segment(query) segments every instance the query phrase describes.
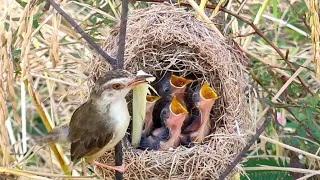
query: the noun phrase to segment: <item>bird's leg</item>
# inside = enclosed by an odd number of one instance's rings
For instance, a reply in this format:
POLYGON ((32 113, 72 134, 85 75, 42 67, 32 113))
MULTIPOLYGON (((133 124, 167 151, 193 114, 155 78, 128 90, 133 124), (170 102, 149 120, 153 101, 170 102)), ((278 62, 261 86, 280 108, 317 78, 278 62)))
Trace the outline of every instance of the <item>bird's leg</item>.
POLYGON ((111 166, 100 163, 96 161, 95 161, 91 164, 93 165, 102 167, 106 169, 111 170, 117 171, 121 173, 124 173, 130 165, 134 163, 134 162, 129 163, 131 164, 126 165, 124 161, 122 165, 123 166, 111 166))

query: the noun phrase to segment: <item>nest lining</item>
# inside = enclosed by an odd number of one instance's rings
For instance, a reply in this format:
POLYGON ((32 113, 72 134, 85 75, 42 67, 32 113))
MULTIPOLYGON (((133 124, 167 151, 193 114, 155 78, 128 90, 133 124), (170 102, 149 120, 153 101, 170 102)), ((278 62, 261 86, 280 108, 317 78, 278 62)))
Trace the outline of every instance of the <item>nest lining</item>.
MULTIPOLYGON (((222 40, 213 32, 205 27, 203 23, 195 19, 193 14, 186 12, 183 8, 179 8, 169 5, 154 5, 147 8, 134 10, 128 18, 124 69, 134 73, 141 69, 155 75, 159 81, 167 70, 183 76, 191 77, 199 82, 207 81, 217 93, 218 97, 212 110, 211 120, 213 125, 211 133, 203 143, 188 148, 181 146, 172 151, 144 151, 131 148, 124 149, 124 158, 127 163, 134 161, 135 163, 129 167, 124 176, 127 179, 148 179, 152 178, 161 179, 216 179, 230 163, 246 143, 246 131, 249 127, 246 102, 244 91, 247 84, 244 77, 245 57, 238 51, 222 40)), ((111 68, 101 57, 93 58, 89 86, 92 86, 95 81, 101 74, 111 68)), ((106 40, 104 48, 112 57, 117 57, 119 28, 114 28, 106 40)), ((113 152, 108 152, 98 160, 109 165, 114 163, 113 152)), ((105 179, 114 178, 113 172, 98 168, 97 173, 105 179)))

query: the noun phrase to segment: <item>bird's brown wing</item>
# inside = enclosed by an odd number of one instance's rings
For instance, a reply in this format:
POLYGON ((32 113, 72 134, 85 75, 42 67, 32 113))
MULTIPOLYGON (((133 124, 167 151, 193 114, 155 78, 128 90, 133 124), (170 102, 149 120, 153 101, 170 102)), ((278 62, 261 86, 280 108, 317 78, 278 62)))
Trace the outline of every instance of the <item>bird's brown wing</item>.
POLYGON ((113 132, 113 128, 111 123, 108 119, 107 112, 103 113, 99 111, 90 103, 92 103, 91 99, 78 108, 74 113, 71 119, 70 124, 70 130, 69 137, 71 141, 71 161, 74 161, 83 157, 87 155, 91 155, 100 150, 111 141, 114 136, 113 132))

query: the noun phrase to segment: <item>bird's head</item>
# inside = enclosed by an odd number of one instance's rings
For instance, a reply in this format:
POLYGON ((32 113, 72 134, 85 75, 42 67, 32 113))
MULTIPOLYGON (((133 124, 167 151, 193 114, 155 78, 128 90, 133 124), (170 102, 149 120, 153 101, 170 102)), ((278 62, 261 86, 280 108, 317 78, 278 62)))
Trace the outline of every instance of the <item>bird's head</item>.
POLYGON ((105 101, 106 103, 115 101, 119 99, 125 98, 125 97, 133 87, 139 84, 147 82, 149 78, 154 78, 151 74, 134 75, 127 71, 123 70, 113 70, 107 72, 102 76, 98 79, 95 85, 91 94, 92 98, 98 98, 101 100, 105 101))
POLYGON ((173 126, 178 127, 175 125, 174 124, 184 120, 188 113, 187 109, 176 99, 176 97, 175 95, 172 99, 171 103, 166 105, 161 111, 160 115, 160 119, 169 127, 169 126, 173 126))
POLYGON ((202 107, 211 107, 216 99, 217 99, 217 95, 215 91, 210 87, 208 83, 205 82, 201 87, 202 88, 197 89, 193 94, 192 99, 195 104, 195 106, 199 108, 202 107))

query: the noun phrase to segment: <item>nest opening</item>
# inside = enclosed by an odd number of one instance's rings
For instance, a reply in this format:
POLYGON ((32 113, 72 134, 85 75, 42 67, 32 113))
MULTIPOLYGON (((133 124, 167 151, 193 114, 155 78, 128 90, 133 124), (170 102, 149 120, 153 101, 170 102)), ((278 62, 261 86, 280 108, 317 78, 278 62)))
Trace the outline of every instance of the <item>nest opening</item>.
MULTIPOLYGON (((124 158, 126 162, 134 161, 125 174, 126 179, 147 179, 151 178, 164 179, 172 178, 183 179, 216 179, 245 145, 247 131, 249 126, 248 115, 244 91, 247 84, 244 76, 245 58, 239 51, 219 38, 215 33, 208 29, 190 13, 181 8, 177 8, 170 5, 155 5, 147 8, 134 10, 128 17, 125 58, 124 68, 135 74, 139 69, 152 74, 157 78, 156 83, 169 71, 176 75, 181 76, 195 80, 192 86, 207 81, 217 94, 218 98, 211 110, 211 133, 203 142, 190 147, 179 146, 173 151, 143 151, 129 147, 124 150, 124 158)), ((104 72, 111 68, 101 57, 93 58, 92 64, 91 79, 89 79, 89 87, 104 72)), ((114 28, 106 40, 104 48, 113 57, 117 57, 119 28, 114 28)), ((114 164, 113 152, 108 152, 98 161, 108 164, 114 164)), ((114 177, 112 172, 102 169, 98 169, 97 173, 106 179, 114 177)), ((133 96, 129 93, 128 100, 133 96)), ((131 109, 129 101, 129 109, 131 109)))

